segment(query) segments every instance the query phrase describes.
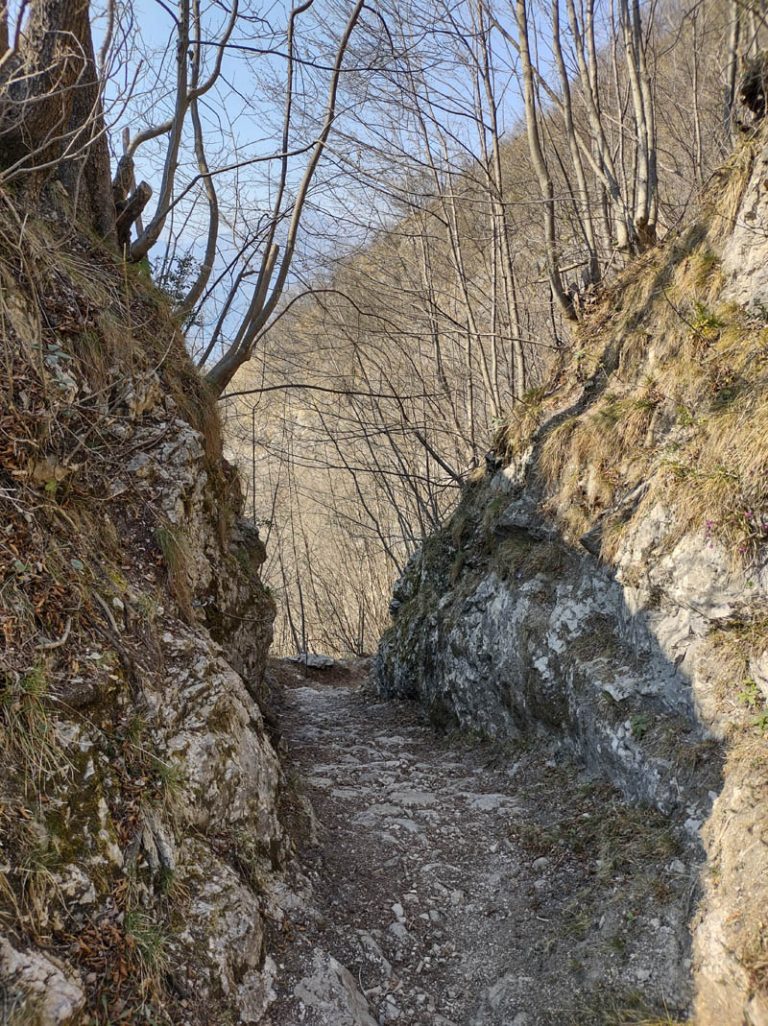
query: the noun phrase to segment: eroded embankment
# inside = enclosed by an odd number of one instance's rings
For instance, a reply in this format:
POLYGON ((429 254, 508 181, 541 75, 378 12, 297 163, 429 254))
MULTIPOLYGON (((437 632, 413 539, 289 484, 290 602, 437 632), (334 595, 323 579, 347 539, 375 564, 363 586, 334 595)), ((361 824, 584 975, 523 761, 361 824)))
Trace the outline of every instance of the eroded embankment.
POLYGON ((693 839, 699 837, 706 854, 694 930, 695 1021, 700 1026, 738 1026, 768 1022, 768 939, 762 910, 768 897, 768 765, 765 736, 768 719, 768 575, 765 544, 768 533, 768 196, 764 185, 768 156, 764 134, 746 142, 709 192, 698 223, 634 263, 586 319, 567 364, 549 387, 531 395, 499 436, 492 466, 469 485, 449 525, 425 544, 395 589, 392 629, 383 637, 376 672, 383 695, 418 698, 437 721, 504 739, 534 738, 569 749, 635 800, 650 803, 693 839))
POLYGON ((140 273, 88 236, 77 234, 51 204, 47 217, 16 222, 5 205, 0 216, 0 320, 3 369, 0 392, 0 763, 0 1020, 33 1025, 257 1023, 269 1002, 273 967, 265 947, 265 920, 280 913, 269 885, 277 882, 290 847, 278 816, 281 775, 256 699, 271 636, 274 605, 258 578, 265 552, 256 531, 240 520, 241 500, 235 472, 223 461, 216 409, 189 357, 166 300, 140 273))

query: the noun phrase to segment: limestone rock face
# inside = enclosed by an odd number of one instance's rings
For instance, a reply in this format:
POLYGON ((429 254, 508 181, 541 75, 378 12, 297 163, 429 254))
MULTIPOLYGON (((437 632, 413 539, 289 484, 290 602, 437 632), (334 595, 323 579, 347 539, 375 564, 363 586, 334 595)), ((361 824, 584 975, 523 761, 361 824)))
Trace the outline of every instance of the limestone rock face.
MULTIPOLYGON (((477 537, 460 554, 446 536, 427 545, 397 586, 394 625, 383 639, 376 662, 378 689, 386 696, 419 699, 439 725, 477 731, 500 740, 541 733, 553 736, 620 787, 629 798, 655 804, 691 839, 690 859, 700 865, 701 902, 693 928, 696 1026, 736 1026, 768 1023, 765 994, 757 992, 745 960, 745 939, 759 934, 768 870, 768 776, 760 737, 733 749, 718 742, 732 729, 723 711, 722 690, 710 670, 708 639, 720 626, 750 615, 752 603, 768 600, 762 572, 739 573, 722 549, 704 537, 688 536, 670 547, 666 535, 674 520, 666 510, 655 509, 626 532, 612 568, 562 539, 546 540, 545 524, 533 533, 514 528, 515 567, 511 573, 481 553, 477 537), (454 580, 457 557, 466 569, 454 580)), ((480 512, 503 494, 512 521, 521 500, 501 475, 480 502, 480 512)), ((686 977, 686 939, 682 937, 678 973, 686 977)), ((763 688, 762 661, 752 663, 756 685, 763 688)))
POLYGON ((301 980, 295 989, 295 996, 324 1023, 333 1023, 337 1026, 377 1026, 377 1021, 371 1014, 367 1003, 350 972, 328 953, 318 949, 315 953, 312 974, 301 980))
POLYGON ((193 840, 183 843, 181 851, 183 886, 187 888, 191 897, 186 909, 186 923, 175 943, 174 962, 185 969, 183 987, 202 998, 205 1005, 232 1007, 242 1023, 259 1023, 273 998, 272 983, 277 968, 265 952, 264 929, 264 911, 252 887, 247 885, 229 865, 213 857, 209 849, 193 840))
MULTIPOLYGON (((691 686, 680 657, 705 635, 714 620, 727 613, 739 594, 736 584, 724 578, 725 590, 714 598, 703 585, 711 579, 699 563, 700 545, 681 545, 644 580, 625 590, 616 574, 562 540, 543 540, 543 528, 533 534, 516 527, 510 539, 520 554, 520 568, 503 578, 497 565, 477 565, 452 586, 450 564, 423 553, 398 588, 398 594, 411 596, 395 615, 395 626, 383 639, 378 658, 378 684, 385 694, 419 698, 438 721, 501 739, 540 729, 556 732, 594 768, 606 772, 627 794, 668 811, 684 807, 687 818, 701 823, 711 802, 708 793, 718 768, 698 786, 686 765, 673 768, 678 743, 695 750, 706 746, 707 730, 696 720, 691 686), (694 599, 686 608, 677 604, 682 579, 692 582, 694 599), (671 595, 660 598, 665 583, 671 595)), ((520 503, 501 475, 493 489, 493 498, 506 497, 505 521, 513 520, 520 503)), ((627 538, 627 565, 634 565, 634 542, 627 538)))
POLYGON ((753 170, 740 205, 735 225, 726 243, 723 253, 723 270, 729 276, 724 298, 745 307, 758 307, 768 305, 768 269, 766 265, 766 234, 768 230, 768 207, 765 201, 765 182, 768 175, 768 145, 760 151, 755 160, 753 170))
MULTIPOLYGON (((4 779, 0 807, 14 826, 1 825, 0 903, 6 902, 6 882, 17 896, 0 918, 0 999, 33 1026, 76 1026, 101 1020, 170 1022, 248 1024, 261 1022, 274 998, 272 984, 277 971, 265 940, 270 923, 280 919, 282 900, 295 900, 284 871, 290 846, 278 814, 283 776, 257 701, 271 638, 274 605, 258 578, 265 551, 255 529, 240 518, 242 504, 235 472, 225 463, 216 442, 184 417, 157 374, 120 380, 124 405, 99 422, 101 454, 111 476, 90 481, 81 505, 92 518, 90 535, 74 535, 64 508, 67 554, 57 584, 69 618, 61 639, 35 667, 0 663, 0 684, 17 686, 22 704, 32 684, 40 689, 45 718, 29 702, 20 725, 38 730, 40 749, 19 749, 20 774, 4 779)), ((74 361, 62 352, 67 402, 84 388, 74 361)), ((59 544, 49 528, 41 536, 50 552, 59 544)))
MULTIPOLYGON (((764 630, 768 605, 768 559, 763 538, 745 561, 713 531, 678 506, 668 468, 693 428, 675 423, 675 412, 657 407, 643 442, 644 478, 629 471, 639 455, 593 441, 563 463, 562 479, 548 477, 543 461, 553 437, 565 438, 582 423, 594 424, 596 397, 607 394, 630 409, 648 376, 674 364, 676 351, 647 311, 632 322, 647 341, 630 372, 621 349, 630 337, 608 337, 600 373, 581 390, 569 381, 525 449, 510 457, 505 468, 468 487, 450 523, 415 555, 394 590, 391 629, 384 635, 375 664, 380 694, 420 700, 437 723, 502 739, 546 733, 620 787, 629 798, 654 804, 691 843, 688 859, 701 870, 691 927, 696 1026, 755 1026, 768 1022, 768 941, 762 916, 768 896, 768 777, 765 734, 768 658, 764 630), (574 520, 573 505, 580 502, 581 520, 574 520), (630 480, 624 490, 612 482, 630 480)), ((765 188, 768 148, 756 145, 729 233, 719 220, 707 255, 722 271, 720 300, 743 332, 761 330, 768 305, 768 192, 765 188)), ((673 254, 664 273, 676 273, 673 254)))
POLYGON ((85 995, 80 981, 67 973, 65 969, 59 962, 33 950, 18 951, 4 938, 0 937, 0 978, 3 982, 3 1014, 11 1017, 7 1021, 13 1021, 14 1012, 20 1016, 18 1020, 33 1026, 76 1026, 85 1004, 85 995))

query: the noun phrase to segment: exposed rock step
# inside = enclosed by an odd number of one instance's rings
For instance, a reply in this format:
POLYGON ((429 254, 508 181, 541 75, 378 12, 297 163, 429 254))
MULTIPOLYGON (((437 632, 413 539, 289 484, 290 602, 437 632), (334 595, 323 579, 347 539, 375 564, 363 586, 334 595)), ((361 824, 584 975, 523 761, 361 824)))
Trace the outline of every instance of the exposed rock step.
POLYGON ((438 736, 413 705, 376 702, 354 682, 330 685, 304 682, 298 669, 286 694, 280 727, 298 785, 316 813, 316 837, 305 840, 301 858, 313 878, 315 910, 298 909, 273 942, 282 988, 267 1018, 271 1026, 368 1026, 391 1023, 455 1026, 534 1026, 622 1022, 622 1011, 682 1013, 689 1001, 687 930, 695 869, 681 841, 659 814, 623 804, 618 795, 546 744, 505 749, 438 736))

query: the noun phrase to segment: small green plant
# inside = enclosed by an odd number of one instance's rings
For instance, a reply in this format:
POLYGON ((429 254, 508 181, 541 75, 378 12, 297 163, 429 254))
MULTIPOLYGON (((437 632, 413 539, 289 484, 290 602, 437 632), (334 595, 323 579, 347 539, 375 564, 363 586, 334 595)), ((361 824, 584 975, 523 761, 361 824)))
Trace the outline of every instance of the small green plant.
POLYGON ((182 766, 177 763, 164 760, 155 755, 150 756, 151 764, 151 771, 155 780, 158 799, 168 814, 172 815, 177 806, 187 781, 186 775, 182 766))
POLYGON ((675 411, 678 424, 682 427, 692 427, 695 423, 695 416, 692 410, 682 402, 676 404, 675 411))
POLYGON ((643 412, 653 412, 659 405, 661 401, 661 397, 652 393, 646 395, 640 396, 632 400, 631 404, 633 409, 643 412))
POLYGON ((125 933, 128 944, 137 959, 141 973, 147 977, 156 977, 166 970, 168 963, 167 940, 165 932, 145 911, 132 910, 125 913, 125 933))
POLYGON ((610 948, 619 956, 625 956, 627 949, 627 941, 626 937, 620 934, 616 934, 610 938, 609 943, 610 948))
POLYGON ((166 762, 160 759, 156 758, 154 762, 158 778, 162 784, 166 793, 173 795, 178 794, 182 789, 186 779, 182 768, 176 764, 166 762))
POLYGON ((146 718, 139 714, 135 714, 128 720, 125 730, 125 739, 128 744, 134 747, 138 747, 142 745, 146 736, 148 725, 146 718))
POLYGON ((653 375, 646 375, 643 380, 642 387, 642 392, 629 401, 631 408, 646 413, 652 412, 660 405, 664 398, 653 375))
POLYGON ((705 304, 698 301, 694 303, 693 314, 691 321, 691 327, 694 335, 698 340, 709 343, 716 341, 726 324, 717 314, 707 308, 705 304))
MULTIPOLYGON (((169 266, 164 272, 158 274, 154 279, 155 284, 168 298, 171 302, 173 307, 179 306, 189 290, 200 270, 199 265, 191 251, 187 251, 184 255, 174 257, 169 266)), ((184 322, 185 327, 198 326, 201 322, 198 317, 188 315, 184 322)), ((150 263, 149 268, 154 275, 155 268, 150 263)))
POLYGON ((135 603, 137 609, 142 617, 149 623, 154 622, 158 614, 160 604, 154 595, 142 592, 136 596, 135 603))
POLYGON ((160 894, 167 898, 172 902, 177 903, 188 900, 190 896, 188 887, 180 881, 178 873, 175 870, 165 866, 161 866, 158 872, 157 879, 157 888, 160 894))
POLYGON ((653 725, 653 717, 647 713, 639 713, 633 715, 630 719, 630 727, 633 738, 638 741, 643 739, 653 725))
POLYGON ((743 683, 739 696, 740 701, 749 709, 757 709, 762 704, 762 695, 755 681, 751 679, 747 679, 743 683))
POLYGON ((768 734, 768 711, 766 711, 757 716, 753 721, 753 726, 757 728, 763 735, 768 734))
POLYGON ((49 691, 50 685, 46 663, 38 662, 24 674, 8 673, 0 676, 0 749, 5 749, 7 758, 28 769, 30 775, 24 785, 34 783, 36 788, 41 788, 45 778, 65 769, 68 765, 61 751, 52 728, 49 704, 49 691))

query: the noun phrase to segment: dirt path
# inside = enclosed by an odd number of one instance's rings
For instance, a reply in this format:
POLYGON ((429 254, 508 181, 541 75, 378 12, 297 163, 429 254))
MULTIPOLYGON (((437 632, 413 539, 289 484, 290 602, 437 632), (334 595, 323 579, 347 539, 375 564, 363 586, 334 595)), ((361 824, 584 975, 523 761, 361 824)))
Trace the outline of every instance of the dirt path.
POLYGON ((307 682, 283 665, 280 676, 287 686, 280 724, 291 774, 315 810, 316 839, 305 839, 300 856, 314 886, 313 910, 298 908, 277 939, 282 990, 270 1012, 272 1026, 369 1026, 391 1022, 435 1026, 559 1026, 646 1021, 647 1013, 678 1013, 687 1003, 686 923, 692 898, 692 873, 670 825, 658 814, 625 806, 614 793, 542 741, 508 750, 438 736, 413 706, 380 702, 361 691, 359 679, 307 682))

